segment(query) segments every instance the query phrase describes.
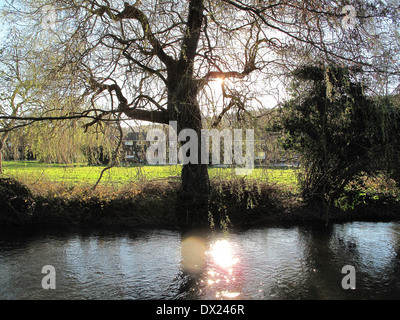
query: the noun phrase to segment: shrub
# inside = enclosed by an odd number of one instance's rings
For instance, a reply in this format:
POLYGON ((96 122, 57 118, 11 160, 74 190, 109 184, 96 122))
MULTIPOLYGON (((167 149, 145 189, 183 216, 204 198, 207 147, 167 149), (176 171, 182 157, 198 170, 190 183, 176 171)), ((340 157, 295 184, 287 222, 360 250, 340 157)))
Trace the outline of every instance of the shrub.
POLYGON ((0 179, 0 225, 20 225, 24 224, 29 223, 33 212, 35 202, 31 193, 27 187, 16 180, 7 178, 8 179, 0 179))
POLYGON ((298 178, 303 198, 308 203, 321 203, 328 218, 330 208, 343 193, 347 184, 351 181, 365 175, 374 175, 384 170, 395 178, 400 170, 394 170, 393 163, 398 163, 399 132, 396 128, 400 118, 398 109, 394 108, 390 99, 378 99, 366 94, 367 89, 360 80, 360 70, 351 70, 334 65, 326 66, 317 65, 301 67, 294 72, 294 80, 292 84, 292 99, 284 104, 280 110, 280 116, 268 129, 283 132, 282 146, 286 149, 294 150, 301 155, 301 170, 298 178))

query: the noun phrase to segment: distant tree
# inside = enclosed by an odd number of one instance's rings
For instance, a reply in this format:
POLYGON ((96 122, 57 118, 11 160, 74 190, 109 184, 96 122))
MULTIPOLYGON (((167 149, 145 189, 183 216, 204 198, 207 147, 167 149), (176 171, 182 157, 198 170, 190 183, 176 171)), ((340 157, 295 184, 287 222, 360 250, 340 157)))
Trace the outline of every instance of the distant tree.
POLYGON ((6 141, 9 137, 10 131, 17 128, 27 126, 26 122, 23 123, 16 118, 29 114, 32 114, 33 110, 40 104, 41 89, 43 84, 40 78, 40 72, 37 66, 30 61, 31 56, 29 50, 24 47, 24 44, 17 40, 21 36, 17 31, 13 31, 5 38, 4 43, 0 48, 0 116, 8 115, 9 118, 0 119, 0 173, 2 173, 2 155, 6 141))
POLYGON ((56 52, 48 52, 43 56, 43 51, 46 47, 45 39, 27 34, 17 28, 11 28, 4 36, 3 42, 0 46, 0 172, 2 172, 2 162, 4 147, 9 143, 8 150, 15 158, 25 159, 27 151, 38 160, 44 162, 70 163, 83 160, 91 154, 82 151, 86 146, 93 149, 101 147, 104 154, 110 154, 116 148, 119 136, 118 127, 114 122, 110 125, 105 125, 108 119, 104 119, 104 123, 91 123, 95 117, 87 117, 74 114, 80 110, 84 112, 87 102, 73 90, 64 90, 67 81, 70 86, 74 86, 73 81, 65 78, 65 71, 55 75, 52 68, 59 63, 60 55, 56 52))

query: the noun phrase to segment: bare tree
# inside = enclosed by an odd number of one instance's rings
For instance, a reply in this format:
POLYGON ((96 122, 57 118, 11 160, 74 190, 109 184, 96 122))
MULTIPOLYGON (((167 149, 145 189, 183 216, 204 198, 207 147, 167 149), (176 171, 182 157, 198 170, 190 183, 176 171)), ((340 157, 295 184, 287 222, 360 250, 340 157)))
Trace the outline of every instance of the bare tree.
MULTIPOLYGON (((88 100, 87 109, 78 113, 64 113, 65 119, 69 116, 84 116, 93 118, 91 125, 107 120, 133 119, 165 124, 173 120, 178 122, 178 130, 186 128, 195 130, 199 137, 202 126, 202 95, 213 80, 221 79, 224 104, 218 112, 216 125, 227 112, 245 112, 248 107, 255 103, 263 104, 262 96, 265 92, 265 81, 282 74, 303 62, 318 58, 322 61, 339 61, 346 66, 360 66, 372 73, 381 75, 387 83, 399 76, 399 65, 397 60, 387 59, 398 50, 398 31, 390 23, 398 23, 399 8, 395 2, 384 5, 379 1, 356 1, 350 8, 345 2, 317 1, 194 0, 186 1, 162 0, 148 0, 129 2, 102 0, 60 0, 34 2, 27 6, 8 9, 30 21, 30 28, 48 39, 47 49, 60 53, 57 63, 49 63, 48 69, 55 79, 72 79, 69 86, 66 80, 62 90, 72 90, 88 100), (57 18, 49 28, 43 28, 43 22, 47 17, 48 4, 53 8, 57 18), (376 59, 383 56, 388 57, 378 64, 376 59)), ((200 163, 200 153, 197 163, 184 164, 182 171, 182 191, 187 195, 209 194, 209 180, 206 165, 200 163)))

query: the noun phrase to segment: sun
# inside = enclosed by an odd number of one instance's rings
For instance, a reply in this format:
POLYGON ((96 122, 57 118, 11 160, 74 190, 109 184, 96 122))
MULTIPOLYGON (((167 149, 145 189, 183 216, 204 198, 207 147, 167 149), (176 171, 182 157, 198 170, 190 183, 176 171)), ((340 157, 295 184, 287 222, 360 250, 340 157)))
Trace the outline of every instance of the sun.
POLYGON ((225 80, 223 79, 225 78, 216 78, 215 81, 216 81, 216 85, 220 86, 223 85, 225 80))
POLYGON ((223 85, 224 85, 225 79, 223 78, 217 77, 219 78, 215 78, 211 80, 210 85, 213 89, 219 91, 221 90, 223 85))

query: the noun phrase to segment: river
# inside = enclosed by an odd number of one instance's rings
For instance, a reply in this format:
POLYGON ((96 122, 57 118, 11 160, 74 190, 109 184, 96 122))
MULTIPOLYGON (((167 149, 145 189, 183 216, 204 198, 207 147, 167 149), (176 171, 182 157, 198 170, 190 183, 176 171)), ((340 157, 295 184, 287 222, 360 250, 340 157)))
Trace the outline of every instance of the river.
POLYGON ((206 231, 187 233, 165 230, 90 230, 86 229, 68 230, 7 229, 0 232, 0 299, 59 299, 64 300, 87 299, 105 299, 109 300, 130 299, 190 299, 194 300, 215 299, 241 299, 245 300, 288 299, 400 299, 400 222, 352 222, 325 227, 320 225, 298 226, 272 226, 242 231, 216 232, 206 231), (44 270, 43 266, 52 266, 54 274, 44 270), (55 287, 45 289, 52 282, 55 287))

